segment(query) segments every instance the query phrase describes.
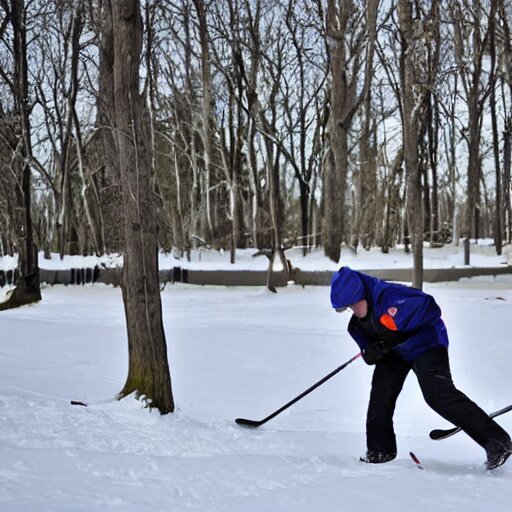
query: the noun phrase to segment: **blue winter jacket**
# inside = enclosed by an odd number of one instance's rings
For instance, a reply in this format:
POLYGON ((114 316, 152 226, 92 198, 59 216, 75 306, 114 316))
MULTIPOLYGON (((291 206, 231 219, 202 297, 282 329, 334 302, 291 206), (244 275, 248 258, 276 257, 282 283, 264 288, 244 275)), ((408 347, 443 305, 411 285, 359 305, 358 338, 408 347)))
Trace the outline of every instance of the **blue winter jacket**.
POLYGON ((441 311, 433 297, 417 289, 397 284, 389 283, 343 266, 333 277, 331 287, 331 301, 334 308, 348 306, 364 298, 368 303, 371 323, 379 333, 370 337, 354 315, 349 322, 348 331, 363 351, 369 343, 383 340, 391 340, 393 346, 392 350, 405 360, 412 361, 429 349, 438 346, 448 347, 448 337, 446 328, 441 316, 441 311))

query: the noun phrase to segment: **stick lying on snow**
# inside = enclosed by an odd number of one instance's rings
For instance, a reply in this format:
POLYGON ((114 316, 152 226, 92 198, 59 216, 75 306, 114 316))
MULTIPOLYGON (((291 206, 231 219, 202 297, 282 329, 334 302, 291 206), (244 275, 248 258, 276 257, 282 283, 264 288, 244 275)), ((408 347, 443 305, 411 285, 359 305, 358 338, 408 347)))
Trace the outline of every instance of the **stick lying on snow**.
POLYGON ((88 404, 81 401, 71 400, 71 405, 78 405, 86 407, 88 406, 88 404))

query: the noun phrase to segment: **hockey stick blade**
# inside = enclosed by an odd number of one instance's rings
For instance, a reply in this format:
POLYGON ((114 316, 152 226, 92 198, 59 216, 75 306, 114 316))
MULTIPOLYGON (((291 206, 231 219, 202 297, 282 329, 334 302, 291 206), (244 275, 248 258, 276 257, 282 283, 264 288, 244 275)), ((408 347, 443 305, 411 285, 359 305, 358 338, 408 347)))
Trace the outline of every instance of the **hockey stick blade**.
MULTIPOLYGON (((430 432, 429 437, 433 440, 442 440, 447 438, 461 431, 462 429, 458 427, 454 427, 449 429, 435 429, 430 432)), ((504 408, 494 412, 489 415, 490 418, 494 418, 501 415, 506 413, 512 410, 512 405, 511 405, 504 408)))
POLYGON ((261 425, 263 423, 260 421, 253 420, 241 418, 238 418, 234 420, 237 424, 248 427, 257 427, 261 425))
POLYGON ((440 440, 445 439, 461 431, 462 430, 458 427, 454 427, 454 428, 444 430, 442 429, 436 429, 432 430, 429 434, 429 437, 433 440, 440 440))

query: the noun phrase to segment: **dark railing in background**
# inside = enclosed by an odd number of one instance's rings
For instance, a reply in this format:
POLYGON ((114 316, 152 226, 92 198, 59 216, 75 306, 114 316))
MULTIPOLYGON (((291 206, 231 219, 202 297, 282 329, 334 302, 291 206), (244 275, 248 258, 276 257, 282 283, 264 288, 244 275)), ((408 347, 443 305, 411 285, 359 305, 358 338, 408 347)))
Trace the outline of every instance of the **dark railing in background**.
MULTIPOLYGON (((162 284, 173 283, 186 283, 198 285, 244 286, 265 286, 267 281, 267 271, 237 270, 191 270, 180 267, 174 267, 170 269, 160 270, 160 280, 162 284)), ((75 268, 67 270, 54 270, 40 269, 40 282, 49 284, 80 285, 92 283, 102 283, 110 285, 119 286, 122 278, 122 270, 118 268, 101 268, 97 266, 93 268, 75 268)), ((499 267, 472 267, 429 269, 424 269, 424 282, 441 282, 456 281, 462 278, 482 276, 494 276, 506 274, 512 274, 512 266, 503 265, 499 267)), ((298 285, 329 285, 333 271, 303 271, 295 267, 289 276, 283 272, 274 272, 272 284, 281 288, 291 282, 298 285)), ((364 269, 360 271, 382 279, 401 282, 410 282, 412 269, 364 269)), ((0 287, 16 284, 17 271, 12 270, 0 271, 0 287)))

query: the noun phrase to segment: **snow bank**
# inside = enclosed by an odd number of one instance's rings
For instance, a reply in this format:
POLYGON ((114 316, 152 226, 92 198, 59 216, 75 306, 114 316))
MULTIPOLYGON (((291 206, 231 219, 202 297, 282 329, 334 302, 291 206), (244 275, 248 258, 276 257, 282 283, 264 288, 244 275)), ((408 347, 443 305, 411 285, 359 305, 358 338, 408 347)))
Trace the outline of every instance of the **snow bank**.
MULTIPOLYGON (((383 254, 377 247, 368 251, 361 249, 356 253, 346 247, 342 249, 340 261, 336 264, 324 256, 323 249, 314 249, 304 257, 300 248, 293 248, 286 251, 286 256, 294 267, 309 271, 336 270, 344 264, 359 269, 412 268, 412 254, 405 253, 404 248, 401 246, 390 249, 389 254, 383 254)), ((262 255, 255 257, 256 249, 237 249, 235 264, 231 264, 229 252, 210 249, 198 249, 192 251, 190 261, 184 257, 180 257, 177 252, 159 254, 160 269, 170 269, 177 266, 187 269, 200 270, 266 270, 268 266, 268 259, 262 255)), ((44 258, 43 252, 39 254, 39 267, 48 270, 62 270, 74 268, 92 268, 97 265, 101 268, 112 268, 121 267, 123 263, 122 255, 116 254, 100 256, 65 256, 62 260, 58 254, 51 254, 49 259, 44 258)), ((504 246, 503 256, 497 256, 491 240, 482 240, 471 245, 471 266, 480 267, 493 267, 507 264, 512 265, 512 246, 504 246)), ((462 246, 446 245, 440 248, 430 248, 429 244, 425 244, 424 253, 424 268, 451 268, 463 266, 464 262, 462 246)), ((17 258, 7 257, 0 257, 0 270, 9 270, 16 266, 17 258)), ((276 261, 274 269, 279 270, 280 262, 276 261)))

